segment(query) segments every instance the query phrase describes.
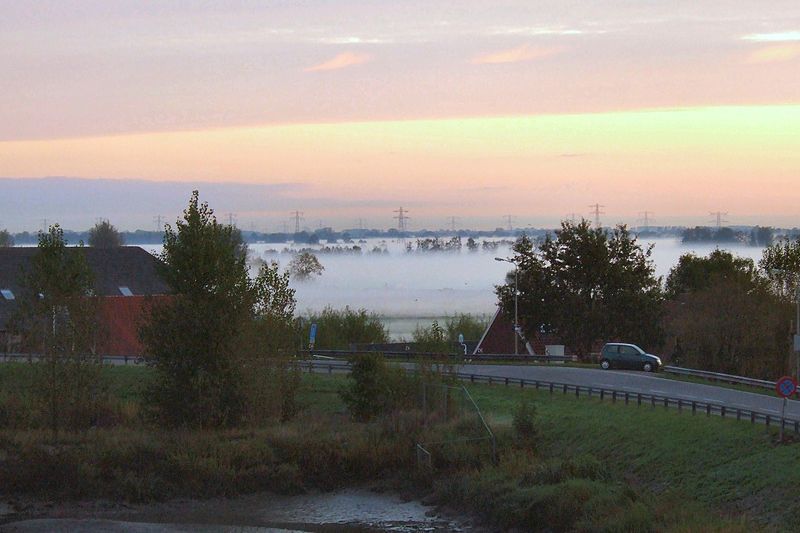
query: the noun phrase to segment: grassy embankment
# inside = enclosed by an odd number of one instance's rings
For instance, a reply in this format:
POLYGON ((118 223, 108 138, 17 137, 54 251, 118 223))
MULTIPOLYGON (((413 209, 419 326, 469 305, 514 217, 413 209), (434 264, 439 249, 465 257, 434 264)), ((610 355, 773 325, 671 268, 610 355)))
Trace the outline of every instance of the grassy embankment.
MULTIPOLYGON (((1 365, 0 374, 0 464, 0 490, 7 496, 28 496, 58 499, 106 497, 136 501, 183 496, 231 495, 262 490, 297 492, 313 488, 327 489, 371 480, 389 479, 395 488, 417 491, 432 501, 471 511, 502 527, 548 525, 558 529, 638 530, 752 530, 757 524, 768 528, 800 520, 800 510, 794 505, 793 491, 800 481, 799 444, 776 445, 774 433, 746 423, 653 409, 495 386, 470 386, 471 393, 487 415, 498 438, 499 463, 489 462, 485 444, 434 448, 433 471, 418 469, 412 448, 416 439, 435 440, 429 432, 423 436, 413 422, 400 417, 369 424, 351 423, 337 393, 346 377, 306 376, 301 399, 304 409, 297 421, 268 428, 205 432, 164 431, 148 427, 139 417, 142 387, 149 375, 147 368, 110 368, 106 370, 112 399, 107 427, 62 436, 55 444, 45 430, 13 429, 31 421, 9 409, 31 409, 26 393, 30 375, 27 365, 1 365), (514 435, 513 414, 524 395, 538 408, 535 426, 539 437, 527 440, 514 435)), ((435 429, 441 438, 452 428, 435 429)))

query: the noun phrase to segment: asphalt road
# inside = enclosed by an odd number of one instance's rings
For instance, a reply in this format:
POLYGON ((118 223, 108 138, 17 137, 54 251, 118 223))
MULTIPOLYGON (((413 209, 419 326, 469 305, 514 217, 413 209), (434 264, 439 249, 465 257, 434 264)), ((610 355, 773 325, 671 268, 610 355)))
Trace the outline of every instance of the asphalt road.
MULTIPOLYGON (((574 385, 611 388, 634 393, 642 393, 662 395, 685 400, 718 403, 727 407, 749 409, 779 415, 783 400, 778 397, 741 391, 722 387, 668 379, 657 374, 633 371, 589 369, 552 365, 462 365, 457 367, 459 372, 510 378, 550 381, 574 385)), ((800 419, 800 401, 788 400, 786 411, 787 418, 800 419)))

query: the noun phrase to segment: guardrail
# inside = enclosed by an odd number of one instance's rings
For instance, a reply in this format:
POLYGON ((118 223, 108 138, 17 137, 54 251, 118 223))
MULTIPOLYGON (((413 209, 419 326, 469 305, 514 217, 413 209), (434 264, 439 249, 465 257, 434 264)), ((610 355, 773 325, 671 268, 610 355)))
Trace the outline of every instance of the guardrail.
POLYGON ((777 383, 770 381, 762 380, 746 377, 693 369, 670 366, 664 366, 663 371, 671 374, 695 377, 726 383, 747 385, 760 388, 774 389, 777 383))
MULTIPOLYGON (((101 356, 100 358, 104 364, 110 364, 123 365, 132 364, 144 364, 144 359, 140 356, 101 356)), ((36 354, 10 353, 0 353, 0 362, 20 362, 37 361, 40 357, 36 354)))
MULTIPOLYGON (((737 420, 749 420, 752 424, 759 423, 768 426, 776 425, 783 431, 790 429, 796 434, 800 434, 800 420, 756 410, 730 406, 720 403, 684 399, 660 394, 631 392, 615 388, 578 385, 551 381, 492 376, 469 373, 448 372, 444 374, 472 383, 494 384, 549 391, 551 393, 574 394, 576 398, 583 396, 587 398, 597 398, 601 401, 608 399, 613 403, 622 402, 626 405, 635 402, 637 406, 648 405, 652 407, 676 408, 679 412, 704 413, 708 416, 714 415, 733 418, 737 420)), ((346 373, 350 371, 350 365, 346 363, 327 363, 310 361, 298 363, 300 367, 305 368, 310 372, 319 371, 346 373)))
POLYGON ((302 350, 301 354, 315 357, 347 357, 358 354, 373 353, 378 353, 389 359, 413 359, 417 358, 426 359, 454 359, 476 361, 507 361, 530 362, 552 362, 559 363, 576 361, 576 356, 552 356, 521 354, 517 355, 511 354, 481 354, 471 355, 431 352, 391 351, 315 350, 302 350))

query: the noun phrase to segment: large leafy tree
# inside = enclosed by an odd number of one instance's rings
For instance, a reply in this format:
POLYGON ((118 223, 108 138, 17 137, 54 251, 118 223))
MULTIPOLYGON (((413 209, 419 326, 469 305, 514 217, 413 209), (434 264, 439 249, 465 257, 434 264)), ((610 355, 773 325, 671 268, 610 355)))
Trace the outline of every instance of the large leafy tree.
POLYGON ((800 237, 795 240, 789 240, 777 242, 765 248, 762 258, 759 262, 759 267, 763 274, 770 282, 776 294, 787 300, 797 297, 797 288, 800 283, 800 237))
POLYGON ((124 245, 124 239, 115 226, 105 220, 98 223, 89 231, 88 244, 93 247, 100 248, 114 248, 124 245))
POLYGON ((169 225, 165 226, 164 247, 160 257, 162 275, 174 294, 170 302, 153 306, 150 319, 140 332, 147 350, 148 362, 156 369, 158 379, 152 390, 153 408, 162 421, 176 426, 211 427, 236 424, 241 417, 243 401, 239 386, 241 377, 236 364, 236 341, 251 313, 253 299, 246 262, 233 228, 218 223, 207 203, 199 203, 198 192, 194 191, 182 220, 177 221, 174 229, 169 225))
POLYGON ((93 276, 79 248, 68 248, 61 228, 57 224, 50 227, 47 233, 40 233, 37 252, 24 275, 18 311, 12 320, 12 327, 21 336, 24 350, 37 355, 35 396, 39 399, 51 430, 56 434, 61 428, 76 429, 87 427, 95 421, 102 389, 101 384, 100 362, 93 351, 98 329, 96 302, 92 296, 93 276))
MULTIPOLYGON (((142 328, 141 335, 146 347, 148 363, 155 367, 157 378, 152 390, 154 412, 162 421, 174 426, 215 427, 236 425, 249 416, 251 395, 271 385, 265 381, 253 385, 254 376, 275 379, 282 378, 284 373, 262 372, 265 357, 283 351, 291 342, 291 327, 295 305, 293 290, 288 287, 288 275, 279 273, 277 264, 263 265, 255 279, 250 278, 246 258, 246 249, 237 230, 231 226, 219 224, 208 204, 199 202, 198 192, 194 191, 182 220, 177 221, 174 229, 168 224, 165 229, 164 248, 160 257, 162 275, 174 294, 168 302, 154 303, 149 321, 142 328)), ((281 381, 278 388, 284 396, 293 392, 281 381)))
MULTIPOLYGON (((513 261, 519 269, 519 320, 529 335, 538 331, 556 334, 580 355, 587 355, 597 343, 607 340, 623 340, 649 346, 659 341, 663 298, 659 278, 655 277, 653 263, 650 258, 652 247, 643 248, 623 225, 609 231, 592 227, 584 220, 579 223, 564 222, 554 237, 548 235, 539 248, 525 235, 515 243, 513 261)), ((513 317, 514 301, 514 274, 512 270, 505 284, 495 288, 506 316, 513 317)))
POLYGON ((684 294, 695 292, 711 287, 717 282, 725 280, 743 286, 755 286, 760 282, 754 262, 750 259, 734 256, 731 252, 723 250, 715 250, 705 257, 699 257, 690 253, 684 254, 680 257, 677 265, 671 269, 666 281, 666 294, 668 298, 675 299, 684 294))
POLYGON ((726 251, 716 250, 704 257, 685 253, 671 270, 667 279, 667 292, 672 301, 666 322, 667 336, 673 350, 672 357, 674 362, 681 365, 715 371, 770 379, 774 379, 789 368, 791 306, 772 291, 768 280, 758 272, 752 259, 738 257, 726 251))

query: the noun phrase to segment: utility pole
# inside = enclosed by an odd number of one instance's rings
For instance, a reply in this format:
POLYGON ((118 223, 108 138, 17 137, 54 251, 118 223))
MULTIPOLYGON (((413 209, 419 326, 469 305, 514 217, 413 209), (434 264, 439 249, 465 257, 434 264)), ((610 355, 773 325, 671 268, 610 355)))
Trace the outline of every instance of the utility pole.
POLYGON ((46 233, 49 231, 48 220, 47 218, 42 219, 43 228, 42 232, 44 233, 46 233))
POLYGON ((723 223, 729 222, 723 218, 729 214, 726 212, 717 212, 710 212, 711 217, 712 216, 716 218, 711 222, 714 223, 715 221, 717 230, 720 230, 723 223))
POLYGON ((294 219, 295 234, 299 233, 300 231, 300 224, 301 220, 304 220, 303 215, 303 213, 296 210, 296 211, 292 212, 291 214, 294 219))
POLYGON ((595 228, 601 228, 600 215, 605 214, 602 210, 605 206, 598 203, 590 205, 590 209, 592 209, 592 213, 594 217, 595 223, 595 228))

